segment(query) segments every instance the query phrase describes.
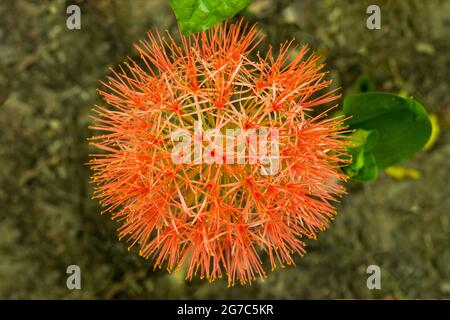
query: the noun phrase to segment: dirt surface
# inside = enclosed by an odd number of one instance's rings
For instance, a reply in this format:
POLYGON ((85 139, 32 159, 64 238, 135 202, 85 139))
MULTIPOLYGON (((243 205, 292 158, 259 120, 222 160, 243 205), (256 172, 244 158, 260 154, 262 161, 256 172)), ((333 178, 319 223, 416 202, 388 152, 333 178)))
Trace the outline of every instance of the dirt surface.
POLYGON ((366 28, 366 8, 372 1, 316 0, 255 0, 243 14, 247 20, 256 22, 267 37, 267 42, 275 46, 294 37, 300 42, 307 43, 322 55, 336 87, 341 87, 344 94, 351 92, 355 81, 362 76, 372 79, 375 89, 415 96, 430 112, 437 115, 442 132, 434 147, 402 165, 419 170, 422 176, 419 180, 396 180, 383 174, 377 182, 349 185, 349 193, 339 207, 339 213, 330 229, 319 235, 318 241, 308 241, 308 254, 293 267, 275 270, 265 282, 259 281, 250 287, 227 288, 224 280, 212 284, 199 280, 185 282, 181 274, 167 274, 165 270, 153 270, 150 264, 117 240, 115 225, 107 216, 100 216, 98 203, 91 199, 92 191, 87 167, 90 109, 101 100, 96 92, 98 81, 110 73, 108 69, 137 54, 131 46, 153 28, 176 30, 175 20, 167 0, 120 0, 69 1, 80 5, 82 12, 82 30, 71 31, 66 28, 66 9, 70 2, 61 0, 44 1, 4 0, 0 5, 0 298, 237 298, 272 298, 287 299, 310 298, 450 298, 450 163, 450 86, 450 0, 415 1, 411 0, 378 1, 382 11, 382 30, 370 31, 366 28), (80 265, 82 272, 82 290, 68 290, 66 286, 66 267, 72 264, 80 265), (381 290, 368 290, 366 268, 373 264, 381 267, 381 290))

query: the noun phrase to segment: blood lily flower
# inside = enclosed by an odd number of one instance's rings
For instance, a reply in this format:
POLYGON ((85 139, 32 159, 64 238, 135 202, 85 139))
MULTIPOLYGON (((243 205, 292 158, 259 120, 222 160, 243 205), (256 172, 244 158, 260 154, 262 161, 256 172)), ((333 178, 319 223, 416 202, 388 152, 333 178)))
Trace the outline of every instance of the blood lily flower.
POLYGON ((100 150, 92 156, 93 180, 96 185, 95 196, 119 224, 119 236, 138 248, 140 255, 151 260, 155 267, 165 266, 170 272, 185 265, 188 280, 197 275, 212 281, 225 275, 229 284, 253 282, 258 276, 265 278, 268 269, 293 264, 295 254, 303 256, 305 252, 304 238, 316 238, 317 232, 326 229, 335 212, 333 204, 345 191, 341 183, 347 179, 340 169, 347 143, 342 118, 326 118, 324 113, 313 117, 314 110, 338 99, 336 92, 323 90, 329 87, 317 55, 309 54, 306 47, 294 48, 291 42, 281 46, 278 55, 269 50, 263 57, 255 50, 263 37, 256 29, 239 23, 229 25, 223 23, 210 30, 176 40, 169 35, 149 34, 149 39, 138 44, 139 59, 130 60, 113 72, 100 92, 109 107, 96 106, 93 129, 97 135, 91 138, 91 143, 100 150), (186 148, 176 148, 181 141, 186 148))

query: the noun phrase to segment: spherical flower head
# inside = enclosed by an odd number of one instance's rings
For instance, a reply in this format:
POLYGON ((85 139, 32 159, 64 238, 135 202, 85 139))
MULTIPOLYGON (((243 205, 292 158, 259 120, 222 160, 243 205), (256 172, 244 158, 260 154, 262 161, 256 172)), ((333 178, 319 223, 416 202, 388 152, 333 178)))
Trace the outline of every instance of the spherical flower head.
POLYGON ((225 275, 230 286, 238 279, 242 284, 254 281, 258 275, 264 279, 267 269, 293 264, 295 254, 303 256, 305 252, 304 238, 316 238, 317 232, 325 229, 336 213, 333 204, 344 192, 341 182, 348 178, 339 169, 346 155, 343 119, 325 118, 325 113, 312 117, 313 109, 337 100, 336 91, 325 91, 330 84, 324 77, 318 56, 309 53, 307 47, 293 48, 292 42, 282 45, 277 55, 270 50, 263 57, 255 50, 262 39, 261 33, 241 23, 229 25, 224 23, 210 30, 176 40, 169 35, 149 34, 149 39, 135 46, 141 57, 135 61, 130 60, 113 72, 100 92, 109 107, 96 106, 93 129, 97 131, 91 142, 101 151, 92 155, 93 180, 96 185, 95 196, 120 224, 119 237, 138 247, 140 255, 151 260, 155 267, 165 266, 170 271, 185 267, 187 280, 197 275, 212 281, 225 275))

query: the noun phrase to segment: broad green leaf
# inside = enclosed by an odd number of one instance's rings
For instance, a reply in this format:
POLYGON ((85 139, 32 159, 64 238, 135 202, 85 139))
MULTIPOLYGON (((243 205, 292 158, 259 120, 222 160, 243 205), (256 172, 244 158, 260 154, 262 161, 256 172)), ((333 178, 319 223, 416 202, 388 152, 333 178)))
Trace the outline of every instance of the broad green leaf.
POLYGON ((347 122, 350 129, 361 129, 369 131, 374 130, 378 131, 378 141, 371 151, 379 171, 390 166, 410 158, 426 144, 431 134, 431 125, 427 112, 416 100, 408 98, 403 98, 392 94, 384 93, 365 93, 356 95, 347 96, 344 100, 343 112, 346 117, 352 117, 347 122))
POLYGON ((367 151, 371 151, 375 146, 378 141, 379 136, 378 135, 378 131, 376 130, 369 130, 357 129, 353 134, 351 139, 353 148, 354 147, 364 147, 367 151))
POLYGON ((375 146, 378 140, 378 131, 374 130, 366 131, 368 130, 358 129, 352 134, 352 145, 349 149, 349 153, 352 159, 352 163, 344 168, 344 172, 350 176, 353 180, 362 182, 376 179, 378 176, 378 170, 372 150, 375 146))
POLYGON ((170 3, 174 11, 176 17, 184 34, 189 34, 208 29, 222 21, 233 16, 237 13, 245 8, 250 1, 251 0, 170 0, 170 3))

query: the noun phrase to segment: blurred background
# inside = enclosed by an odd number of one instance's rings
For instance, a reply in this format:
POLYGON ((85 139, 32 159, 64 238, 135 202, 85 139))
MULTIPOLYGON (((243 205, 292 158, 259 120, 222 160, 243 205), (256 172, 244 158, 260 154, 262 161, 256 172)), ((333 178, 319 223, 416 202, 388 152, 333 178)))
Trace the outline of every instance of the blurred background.
POLYGON ((176 21, 167 0, 70 0, 2 0, 0 4, 0 298, 104 299, 253 298, 281 299, 326 298, 450 298, 450 38, 450 0, 377 0, 254 0, 242 14, 249 21, 256 22, 267 37, 267 42, 275 46, 294 37, 301 43, 307 43, 325 58, 330 75, 343 94, 351 93, 360 79, 368 79, 375 90, 412 95, 437 117, 442 132, 431 149, 420 153, 402 166, 416 173, 398 180, 384 173, 375 183, 349 184, 349 193, 338 207, 339 214, 329 230, 320 234, 317 241, 308 241, 308 254, 293 267, 278 269, 263 282, 259 280, 251 286, 227 288, 226 281, 209 282, 198 280, 186 283, 181 274, 170 275, 164 270, 153 271, 151 263, 128 251, 127 245, 117 240, 116 225, 106 215, 101 217, 98 202, 91 200, 92 186, 89 182, 90 170, 85 164, 88 160, 89 115, 93 105, 101 102, 95 90, 109 73, 110 68, 137 54, 131 45, 146 36, 146 32, 155 28, 176 31, 176 21), (382 29, 370 31, 366 27, 366 9, 372 3, 381 7, 382 29), (66 25, 66 7, 75 3, 81 7, 81 30, 67 30, 66 25), (66 268, 72 264, 80 265, 82 275, 82 290, 68 290, 66 268), (368 290, 366 268, 372 263, 381 267, 381 290, 368 290))

